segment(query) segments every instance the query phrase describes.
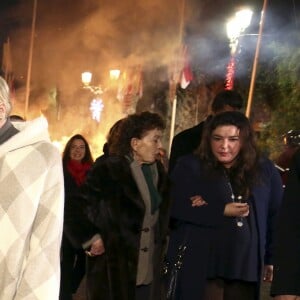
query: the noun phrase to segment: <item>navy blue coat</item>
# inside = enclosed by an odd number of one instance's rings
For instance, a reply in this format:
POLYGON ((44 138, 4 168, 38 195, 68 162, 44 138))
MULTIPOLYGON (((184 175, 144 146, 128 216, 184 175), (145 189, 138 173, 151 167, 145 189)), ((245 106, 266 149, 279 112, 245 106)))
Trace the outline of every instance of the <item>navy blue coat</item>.
MULTIPOLYGON (((215 178, 208 177, 204 171, 200 160, 194 155, 187 155, 180 159, 171 175, 172 186, 171 193, 173 204, 171 211, 171 218, 177 220, 173 229, 170 235, 170 242, 167 257, 170 262, 174 262, 178 247, 186 237, 187 239, 187 249, 185 255, 179 284, 178 299, 183 300, 202 300, 206 280, 208 256, 212 238, 224 220, 223 211, 229 196, 228 191, 228 186, 225 177, 215 178), (197 207, 192 207, 190 197, 196 195, 201 195, 208 204, 207 206, 197 207)), ((257 224, 259 241, 259 264, 257 267, 258 277, 261 277, 262 268, 264 264, 272 264, 274 224, 279 208, 282 196, 282 190, 281 179, 279 173, 270 160, 264 159, 261 163, 261 178, 264 178, 263 184, 255 186, 252 191, 254 201, 253 205, 255 218, 257 224)))

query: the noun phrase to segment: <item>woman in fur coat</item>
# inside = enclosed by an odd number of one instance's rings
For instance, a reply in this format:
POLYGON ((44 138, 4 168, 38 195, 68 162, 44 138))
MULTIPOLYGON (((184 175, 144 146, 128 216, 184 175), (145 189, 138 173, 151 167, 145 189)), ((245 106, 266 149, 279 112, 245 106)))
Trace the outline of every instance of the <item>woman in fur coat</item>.
MULTIPOLYGON (((167 181, 164 168, 157 159, 162 143, 161 144, 162 131, 165 127, 164 123, 160 116, 154 113, 144 112, 143 113, 130 115, 122 121, 109 145, 109 155, 106 159, 97 160, 89 173, 80 198, 82 205, 88 204, 87 214, 94 227, 85 229, 81 226, 76 232, 76 242, 81 243, 84 248, 88 249, 87 278, 86 284, 88 300, 156 300, 163 299, 161 295, 162 264, 165 252, 166 238, 168 222, 169 201, 167 195, 167 181)), ((77 209, 78 216, 77 221, 82 216, 79 209, 77 209)))

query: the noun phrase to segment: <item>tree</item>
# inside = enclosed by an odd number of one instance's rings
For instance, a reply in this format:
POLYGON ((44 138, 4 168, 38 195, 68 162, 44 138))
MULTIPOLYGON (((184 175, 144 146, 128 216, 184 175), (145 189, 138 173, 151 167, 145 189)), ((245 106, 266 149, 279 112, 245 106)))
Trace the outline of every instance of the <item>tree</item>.
POLYGON ((277 41, 270 44, 264 50, 264 56, 266 57, 265 53, 269 53, 268 60, 264 61, 260 66, 259 75, 257 81, 258 99, 258 106, 265 102, 269 106, 270 112, 270 118, 262 132, 260 140, 261 146, 270 153, 271 158, 277 157, 282 150, 283 142, 283 135, 290 130, 300 130, 300 50, 299 46, 300 42, 300 32, 293 32, 285 37, 285 41, 277 41), (273 57, 269 59, 271 52, 273 57))

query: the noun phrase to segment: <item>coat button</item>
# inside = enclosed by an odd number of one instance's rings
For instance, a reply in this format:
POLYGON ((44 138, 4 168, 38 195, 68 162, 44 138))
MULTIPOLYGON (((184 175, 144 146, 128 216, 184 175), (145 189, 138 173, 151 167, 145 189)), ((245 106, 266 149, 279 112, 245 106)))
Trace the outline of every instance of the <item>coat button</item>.
POLYGON ((141 248, 140 250, 146 252, 148 251, 148 247, 143 247, 145 248, 141 248))

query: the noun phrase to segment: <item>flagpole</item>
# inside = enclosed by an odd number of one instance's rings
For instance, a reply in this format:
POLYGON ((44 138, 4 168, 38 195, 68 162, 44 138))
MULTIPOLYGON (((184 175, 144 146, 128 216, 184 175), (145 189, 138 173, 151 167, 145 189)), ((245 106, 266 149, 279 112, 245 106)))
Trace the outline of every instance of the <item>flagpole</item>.
POLYGON ((260 24, 259 29, 258 37, 257 41, 255 54, 253 64, 251 79, 248 97, 246 111, 245 115, 249 118, 250 116, 251 109, 253 97, 254 87, 256 78, 258 59, 259 55, 263 29, 267 4, 267 0, 264 0, 263 7, 261 14, 260 24))
MULTIPOLYGON (((174 87, 170 87, 171 89, 170 97, 172 102, 172 108, 171 123, 170 127, 169 148, 169 155, 170 155, 173 137, 174 137, 175 128, 175 124, 177 105, 177 91, 176 93, 177 88, 176 86, 179 80, 178 67, 178 53, 176 53, 177 57, 176 56, 175 73, 175 80, 174 87)), ((182 41, 184 26, 185 5, 185 0, 181 0, 181 6, 179 7, 180 11, 179 10, 180 15, 179 30, 178 50, 179 50, 182 43, 182 41)))
POLYGON ((28 66, 27 73, 26 88, 25 101, 25 105, 24 118, 27 119, 28 109, 29 102, 30 88, 31 75, 32 63, 33 49, 35 30, 36 16, 37 4, 37 0, 34 0, 33 7, 33 11, 32 24, 31 31, 30 46, 29 51, 28 66))
POLYGON ((172 141, 174 136, 175 126, 175 119, 176 113, 177 99, 176 92, 175 90, 174 100, 173 98, 172 106, 172 110, 171 125, 170 132, 169 149, 169 157, 171 152, 172 141))
MULTIPOLYGON (((172 144, 173 136, 174 138, 175 126, 176 111, 177 105, 177 93, 176 95, 177 84, 178 80, 173 80, 175 81, 171 84, 170 85, 170 100, 172 104, 172 108, 171 121, 170 128, 169 147, 168 152, 169 156, 170 156, 172 144)), ((177 69, 177 67, 174 68, 177 69)))

